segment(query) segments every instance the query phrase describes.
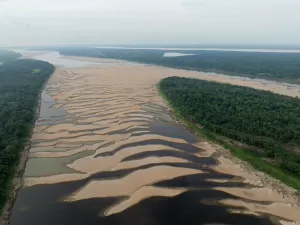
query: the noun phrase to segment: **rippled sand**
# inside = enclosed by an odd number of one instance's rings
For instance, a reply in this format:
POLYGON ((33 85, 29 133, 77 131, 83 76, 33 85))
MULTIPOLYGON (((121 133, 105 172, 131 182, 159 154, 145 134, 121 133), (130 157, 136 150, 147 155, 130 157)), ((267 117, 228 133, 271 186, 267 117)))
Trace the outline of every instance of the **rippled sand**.
MULTIPOLYGON (((29 155, 28 165, 35 165, 25 173, 23 193, 30 192, 35 188, 46 187, 50 189, 56 185, 71 185, 77 183, 78 187, 61 196, 59 202, 70 204, 92 199, 119 198, 116 202, 98 210, 96 217, 107 217, 120 215, 150 199, 160 198, 177 199, 184 195, 195 194, 192 199, 196 201, 199 195, 198 203, 205 202, 209 205, 217 204, 224 205, 230 209, 232 214, 242 214, 255 217, 269 215, 278 222, 285 224, 292 221, 300 222, 300 208, 293 199, 285 197, 280 191, 276 191, 265 185, 260 176, 245 169, 231 160, 222 156, 216 160, 211 156, 219 151, 218 147, 205 141, 194 137, 181 126, 179 134, 170 129, 165 130, 168 125, 179 126, 168 114, 168 110, 164 102, 159 95, 155 86, 162 78, 170 76, 178 76, 193 77, 248 86, 294 96, 299 96, 299 91, 275 84, 260 84, 255 81, 244 81, 205 75, 193 72, 133 64, 119 66, 67 69, 59 68, 51 78, 46 89, 56 102, 52 107, 62 109, 66 119, 53 124, 54 117, 44 120, 42 125, 37 122, 32 139, 33 147, 29 155), (213 200, 203 200, 197 192, 215 191, 218 195, 227 196, 213 200), (151 128, 151 124, 156 121, 160 121, 161 127, 151 128), (58 163, 55 169, 45 165, 50 162, 58 163), (37 176, 39 170, 48 175, 37 176), (82 153, 87 155, 77 158, 82 153), (191 136, 196 140, 190 141, 191 136)), ((15 213, 23 212, 18 207, 23 204, 17 202, 15 213)))

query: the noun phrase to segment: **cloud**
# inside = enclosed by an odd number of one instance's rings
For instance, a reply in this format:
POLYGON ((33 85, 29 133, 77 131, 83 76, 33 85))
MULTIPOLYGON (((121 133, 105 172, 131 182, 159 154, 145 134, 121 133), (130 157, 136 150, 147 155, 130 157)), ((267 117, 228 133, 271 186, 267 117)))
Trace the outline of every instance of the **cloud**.
POLYGON ((195 7, 202 7, 200 6, 206 5, 204 4, 208 2, 205 0, 181 0, 180 3, 183 7, 190 7, 194 8, 195 7))
POLYGON ((299 9, 300 1, 292 0, 183 0, 90 0, 59 0, 43 1, 42 5, 40 0, 21 0, 5 1, 1 0, 0 15, 1 45, 28 45, 35 44, 39 45, 76 44, 159 44, 167 43, 178 44, 236 44, 281 43, 300 44, 300 29, 295 29, 300 23, 299 9), (26 32, 29 27, 31 32, 26 32))

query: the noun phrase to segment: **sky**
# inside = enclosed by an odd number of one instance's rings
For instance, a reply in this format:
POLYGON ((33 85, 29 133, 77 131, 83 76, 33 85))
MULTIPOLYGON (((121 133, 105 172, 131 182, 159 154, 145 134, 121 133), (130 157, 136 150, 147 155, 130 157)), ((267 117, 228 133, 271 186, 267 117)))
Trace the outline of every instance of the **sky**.
POLYGON ((190 44, 207 45, 300 45, 300 0, 0 0, 0 46, 28 46, 51 45, 138 45, 148 44, 155 45, 161 44, 176 45, 190 44))

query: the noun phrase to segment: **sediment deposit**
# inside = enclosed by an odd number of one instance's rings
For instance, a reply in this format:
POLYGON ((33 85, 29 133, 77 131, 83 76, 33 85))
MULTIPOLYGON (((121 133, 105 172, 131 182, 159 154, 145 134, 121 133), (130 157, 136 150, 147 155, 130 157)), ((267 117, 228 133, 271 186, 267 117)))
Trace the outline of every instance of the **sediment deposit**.
MULTIPOLYGON (((32 146, 24 177, 24 185, 15 204, 11 221, 12 225, 21 225, 110 224, 228 224, 264 224, 300 222, 300 209, 295 200, 265 185, 260 176, 222 156, 215 157, 218 147, 195 136, 173 119, 165 103, 158 93, 156 86, 160 79, 170 76, 198 77, 196 73, 192 72, 125 63, 121 65, 97 66, 82 68, 59 68, 52 77, 44 91, 52 99, 43 99, 46 115, 42 113, 36 124, 32 140, 32 146)), ((298 91, 292 91, 288 89, 261 84, 260 88, 284 93, 289 90, 290 95, 299 95, 298 91)))

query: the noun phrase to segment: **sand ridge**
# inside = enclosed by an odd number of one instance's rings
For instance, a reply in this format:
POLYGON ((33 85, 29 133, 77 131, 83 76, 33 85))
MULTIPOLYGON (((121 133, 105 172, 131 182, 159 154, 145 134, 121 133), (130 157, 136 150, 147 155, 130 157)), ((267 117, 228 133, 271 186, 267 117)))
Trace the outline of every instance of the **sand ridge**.
POLYGON ((121 179, 116 180, 100 181, 93 181, 88 184, 80 190, 73 194, 68 200, 69 201, 79 200, 83 199, 87 199, 95 197, 123 196, 126 196, 132 194, 142 187, 151 185, 152 183, 185 175, 189 174, 187 175, 202 173, 202 171, 193 169, 178 168, 174 167, 166 166, 155 166, 148 169, 140 170, 136 171, 125 177, 121 179), (151 174, 151 176, 147 175, 151 174))
POLYGON ((104 214, 107 216, 114 214, 119 213, 136 204, 141 201, 146 197, 144 196, 156 196, 173 197, 182 193, 186 191, 186 189, 170 189, 157 187, 149 186, 143 186, 143 187, 134 192, 129 198, 123 201, 107 210, 104 214))

